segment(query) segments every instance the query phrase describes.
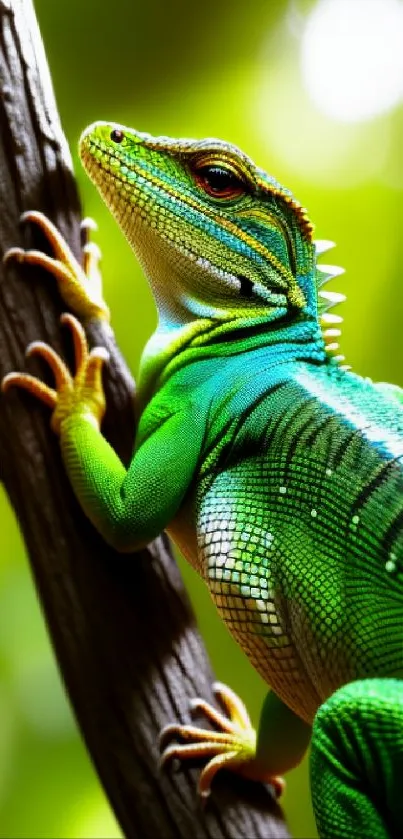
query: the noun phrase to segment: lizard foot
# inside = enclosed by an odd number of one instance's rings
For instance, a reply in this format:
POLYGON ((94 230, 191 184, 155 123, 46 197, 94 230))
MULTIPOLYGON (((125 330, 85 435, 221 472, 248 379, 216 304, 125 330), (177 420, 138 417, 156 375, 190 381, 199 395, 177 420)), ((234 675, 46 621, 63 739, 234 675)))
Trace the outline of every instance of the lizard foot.
POLYGON ((37 224, 47 239, 54 253, 53 258, 36 249, 27 250, 17 247, 9 249, 4 256, 4 262, 15 260, 20 263, 41 266, 53 274, 57 281, 62 298, 75 314, 84 319, 97 318, 109 321, 109 310, 103 298, 102 291, 102 282, 99 268, 100 250, 95 244, 89 241, 89 231, 97 227, 91 219, 84 219, 80 227, 84 241, 83 250, 83 267, 79 264, 65 240, 54 225, 43 213, 36 211, 30 211, 22 214, 21 221, 37 224))
POLYGON ((192 700, 191 705, 192 710, 200 711, 217 727, 217 731, 206 730, 192 725, 169 724, 162 729, 160 737, 160 745, 163 750, 160 762, 162 766, 174 758, 181 760, 203 758, 210 758, 201 772, 198 784, 198 793, 204 798, 210 795, 213 778, 220 769, 227 769, 238 773, 250 779, 262 781, 273 786, 276 796, 280 797, 285 785, 282 778, 264 773, 255 760, 256 754, 256 734, 244 704, 236 694, 226 685, 216 682, 213 686, 214 693, 219 697, 227 713, 223 714, 204 700, 199 698, 192 700), (164 747, 166 742, 178 737, 186 742, 182 744, 175 743, 164 747))
POLYGON ((59 435, 63 421, 73 415, 79 415, 89 420, 99 427, 105 410, 105 400, 102 382, 102 365, 108 358, 107 350, 102 347, 95 347, 90 352, 82 325, 73 315, 66 313, 61 316, 61 322, 69 326, 73 338, 76 372, 73 376, 60 356, 45 342, 37 341, 30 344, 27 349, 27 357, 35 355, 42 357, 48 364, 54 376, 56 388, 51 388, 39 379, 29 374, 11 372, 2 379, 1 388, 4 393, 12 386, 18 386, 30 392, 53 410, 51 422, 52 429, 59 435))

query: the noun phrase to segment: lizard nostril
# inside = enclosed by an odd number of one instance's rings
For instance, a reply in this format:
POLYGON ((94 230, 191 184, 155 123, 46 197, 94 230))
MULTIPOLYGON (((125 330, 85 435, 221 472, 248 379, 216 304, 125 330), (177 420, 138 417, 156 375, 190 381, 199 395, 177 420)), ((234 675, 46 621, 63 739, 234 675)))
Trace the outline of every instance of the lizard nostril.
POLYGON ((122 142, 124 138, 124 134, 121 130, 117 129, 113 129, 110 134, 110 138, 113 142, 117 143, 121 143, 122 142))

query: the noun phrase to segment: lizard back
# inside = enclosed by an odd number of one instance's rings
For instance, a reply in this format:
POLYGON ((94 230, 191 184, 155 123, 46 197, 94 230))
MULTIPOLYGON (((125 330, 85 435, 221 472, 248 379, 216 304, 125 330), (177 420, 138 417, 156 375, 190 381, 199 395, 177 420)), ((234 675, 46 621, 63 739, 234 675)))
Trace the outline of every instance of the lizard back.
POLYGON ((310 721, 320 703, 344 682, 374 675, 403 676, 403 411, 395 400, 371 383, 330 364, 317 366, 300 362, 262 369, 262 357, 245 372, 246 363, 229 400, 226 388, 213 400, 195 502, 198 554, 194 561, 207 583, 221 616, 263 677, 298 714, 310 721))

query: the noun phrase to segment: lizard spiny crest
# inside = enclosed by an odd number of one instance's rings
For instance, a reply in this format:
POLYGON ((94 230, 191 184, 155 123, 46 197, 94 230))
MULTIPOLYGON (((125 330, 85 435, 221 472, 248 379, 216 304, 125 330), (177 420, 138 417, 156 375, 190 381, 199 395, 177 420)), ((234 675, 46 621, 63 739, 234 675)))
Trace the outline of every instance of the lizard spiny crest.
MULTIPOLYGON (((341 365, 345 360, 344 355, 339 354, 339 341, 341 334, 341 325, 343 321, 342 317, 331 312, 330 309, 346 300, 345 295, 339 292, 323 290, 323 286, 328 282, 344 273, 345 269, 339 266, 317 263, 316 268, 316 279, 318 302, 318 314, 323 337, 327 353, 332 357, 333 361, 339 363, 343 369, 351 369, 349 365, 341 365)), ((331 249, 335 246, 335 243, 329 240, 315 240, 314 244, 317 257, 331 249)))

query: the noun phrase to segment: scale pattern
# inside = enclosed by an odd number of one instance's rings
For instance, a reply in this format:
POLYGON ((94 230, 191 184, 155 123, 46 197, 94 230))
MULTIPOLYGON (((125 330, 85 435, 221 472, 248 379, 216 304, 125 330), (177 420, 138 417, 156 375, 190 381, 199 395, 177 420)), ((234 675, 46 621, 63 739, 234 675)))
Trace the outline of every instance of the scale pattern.
POLYGON ((373 839, 397 839, 403 835, 403 809, 401 805, 403 768, 403 694, 401 680, 371 679, 349 684, 342 688, 328 700, 318 713, 314 732, 311 762, 311 771, 315 813, 321 837, 344 837, 350 839, 367 836, 373 839), (383 769, 380 776, 379 765, 383 769))

